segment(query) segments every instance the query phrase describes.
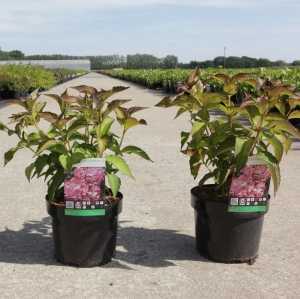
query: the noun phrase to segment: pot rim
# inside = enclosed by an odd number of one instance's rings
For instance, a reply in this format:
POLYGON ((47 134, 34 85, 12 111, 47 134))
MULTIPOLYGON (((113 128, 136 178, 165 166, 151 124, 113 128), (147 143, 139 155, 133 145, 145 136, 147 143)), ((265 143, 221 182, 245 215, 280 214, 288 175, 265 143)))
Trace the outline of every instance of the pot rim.
POLYGON ((216 190, 216 188, 217 184, 205 184, 201 186, 197 185, 190 189, 192 195, 195 199, 195 201, 201 201, 206 200, 216 202, 216 203, 221 202, 228 202, 228 197, 226 196, 220 196, 220 195, 216 190), (205 194, 203 197, 199 198, 199 190, 200 192, 204 192, 206 193, 205 194), (211 199, 211 196, 208 195, 211 193, 213 193, 216 198, 217 196, 217 199, 211 199), (206 192, 205 191, 206 190, 210 192, 206 192))

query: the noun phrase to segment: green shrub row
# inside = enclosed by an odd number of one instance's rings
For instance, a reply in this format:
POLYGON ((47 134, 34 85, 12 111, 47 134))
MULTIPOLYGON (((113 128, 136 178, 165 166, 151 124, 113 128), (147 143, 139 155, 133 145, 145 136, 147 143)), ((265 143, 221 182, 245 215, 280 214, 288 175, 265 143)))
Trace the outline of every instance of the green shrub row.
POLYGON ((6 65, 0 67, 0 97, 3 99, 8 98, 12 98, 20 96, 24 96, 38 88, 45 90, 50 88, 56 84, 56 81, 54 73, 43 68, 44 67, 25 65, 6 65))
POLYGON ((54 69, 50 70, 40 66, 24 65, 4 65, 0 67, 0 99, 7 99, 14 98, 27 95, 36 89, 40 89, 40 91, 46 90, 56 85, 57 84, 65 82, 77 76, 85 74, 85 72, 78 70, 58 69, 54 69))
MULTIPOLYGON (((116 70, 104 71, 104 73, 113 77, 133 82, 152 89, 162 89, 167 92, 175 92, 177 84, 186 80, 191 71, 187 69, 152 69, 148 70, 122 69, 114 69, 116 70)), ((243 72, 252 73, 257 75, 265 79, 279 80, 286 84, 291 84, 296 86, 300 92, 300 68, 264 68, 242 69, 225 69, 227 70, 211 68, 209 69, 205 69, 201 71, 201 79, 205 83, 209 83, 215 89, 217 83, 211 79, 212 75, 222 72, 229 75, 232 75, 243 72)))

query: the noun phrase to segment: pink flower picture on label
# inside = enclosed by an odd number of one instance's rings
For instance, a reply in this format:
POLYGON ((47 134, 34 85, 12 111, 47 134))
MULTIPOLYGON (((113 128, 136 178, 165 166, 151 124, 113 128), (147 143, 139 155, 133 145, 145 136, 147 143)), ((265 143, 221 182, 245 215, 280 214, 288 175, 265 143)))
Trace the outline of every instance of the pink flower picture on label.
POLYGON ((266 165, 246 165, 241 171, 240 175, 237 177, 233 177, 231 184, 229 194, 230 192, 230 197, 263 197, 267 191, 268 185, 269 179, 270 181, 271 174, 269 170, 266 165))
POLYGON ((102 199, 102 194, 104 193, 105 181, 105 172, 103 168, 97 167, 77 167, 67 176, 64 182, 64 194, 65 200, 82 201, 97 201, 102 199))

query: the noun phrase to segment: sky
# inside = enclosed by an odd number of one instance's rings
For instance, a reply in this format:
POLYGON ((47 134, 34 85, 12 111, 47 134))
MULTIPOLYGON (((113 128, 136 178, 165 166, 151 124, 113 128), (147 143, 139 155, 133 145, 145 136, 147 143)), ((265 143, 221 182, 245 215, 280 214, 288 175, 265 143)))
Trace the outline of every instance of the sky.
POLYGON ((288 61, 300 59, 300 0, 183 0, 179 1, 171 0, 0 0, 0 47, 4 50, 20 49, 27 54, 48 54, 93 55, 147 53, 162 57, 170 53, 178 56, 181 62, 210 59, 223 55, 224 46, 226 46, 228 56, 238 56, 265 57, 273 60, 282 59, 288 61))

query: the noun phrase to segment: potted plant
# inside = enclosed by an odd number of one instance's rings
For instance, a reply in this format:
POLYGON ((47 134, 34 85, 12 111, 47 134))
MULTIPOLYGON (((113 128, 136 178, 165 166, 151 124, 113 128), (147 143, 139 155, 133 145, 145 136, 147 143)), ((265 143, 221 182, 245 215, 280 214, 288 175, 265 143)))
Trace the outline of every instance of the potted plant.
POLYGON ((179 107, 176 117, 184 113, 188 113, 191 130, 181 132, 181 151, 189 157, 189 161, 191 173, 195 179, 203 168, 207 171, 196 187, 191 190, 192 204, 195 210, 197 248, 201 254, 215 261, 224 262, 254 262, 257 257, 264 216, 268 209, 269 201, 268 194, 265 194, 267 202, 265 209, 249 211, 245 210, 233 213, 229 208, 230 188, 234 179, 238 177, 254 158, 262 165, 267 166, 267 171, 272 177, 275 193, 280 183, 280 170, 279 165, 284 152, 288 152, 292 143, 292 136, 300 138, 300 133, 288 120, 298 116, 294 111, 295 107, 300 105, 300 99, 295 95, 293 87, 280 84, 270 84, 251 74, 237 74, 232 77, 222 74, 218 74, 213 77, 220 81, 223 87, 222 92, 209 92, 209 85, 203 85, 199 78, 201 70, 197 69, 191 75, 175 97, 165 97, 155 106, 162 107, 179 107), (238 107, 233 103, 232 98, 236 94, 241 83, 251 84, 257 91, 251 95, 246 93, 243 103, 238 107), (209 178, 213 182, 208 184, 209 178))
MULTIPOLYGON (((110 261, 115 251, 118 215, 121 211, 122 205, 122 195, 119 191, 121 182, 118 172, 133 178, 132 173, 125 159, 126 155, 134 154, 150 161, 149 156, 139 147, 132 145, 123 145, 128 130, 138 125, 147 125, 145 120, 135 118, 133 114, 146 108, 134 106, 126 109, 124 104, 131 100, 121 99, 110 100, 111 96, 127 88, 119 86, 114 87, 110 90, 98 90, 92 87, 83 85, 68 89, 61 95, 50 94, 42 95, 57 101, 58 113, 45 111, 46 102, 42 101, 38 91, 32 93, 30 97, 24 100, 14 101, 25 110, 10 117, 13 126, 0 123, 0 129, 18 138, 18 142, 16 146, 5 153, 5 164, 12 160, 17 151, 24 149, 30 150, 33 154, 33 162, 26 168, 25 172, 28 179, 43 177, 47 184, 48 188, 46 199, 48 212, 52 218, 55 253, 56 259, 62 263, 78 266, 94 266, 104 264, 110 261), (76 213, 70 214, 65 205, 64 196, 74 189, 87 188, 83 185, 77 186, 72 181, 73 185, 69 185, 69 191, 64 190, 64 184, 67 176, 71 173, 75 166, 82 162, 87 163, 97 162, 98 166, 105 167, 106 187, 103 202, 104 207, 100 214, 88 215, 75 210, 76 213)), ((87 182, 95 182, 99 177, 101 180, 101 174, 89 171, 87 182)), ((96 186, 96 191, 100 193, 101 186, 96 186)), ((86 190, 87 197, 91 190, 86 190)), ((78 184, 82 184, 82 181, 78 180, 78 184)))

